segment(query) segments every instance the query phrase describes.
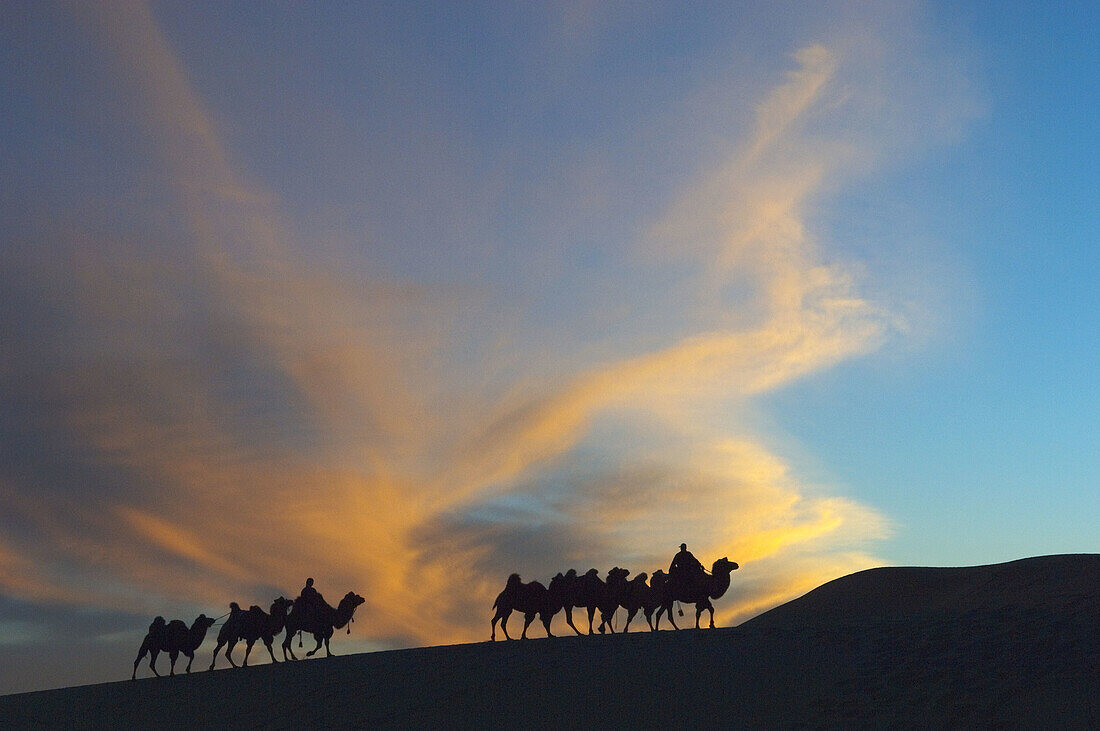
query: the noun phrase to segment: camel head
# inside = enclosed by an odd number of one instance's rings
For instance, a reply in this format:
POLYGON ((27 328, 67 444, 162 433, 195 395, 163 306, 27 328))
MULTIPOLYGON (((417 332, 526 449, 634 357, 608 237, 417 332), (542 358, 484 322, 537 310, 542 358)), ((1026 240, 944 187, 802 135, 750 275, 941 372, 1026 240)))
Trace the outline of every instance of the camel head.
POLYGON ((347 604, 352 610, 365 602, 364 598, 354 592, 349 591, 340 602, 341 605, 347 604))
POLYGON ((738 564, 735 562, 729 561, 727 557, 723 557, 714 562, 712 569, 712 574, 728 573, 739 568, 738 564))
POLYGON ((647 572, 643 571, 636 575, 632 581, 633 582, 637 582, 643 584, 647 581, 648 577, 647 572))
POLYGON ((569 579, 571 579, 576 578, 577 574, 576 570, 572 568, 566 572, 565 577, 569 579))
POLYGON ((293 604, 293 601, 282 596, 280 596, 272 602, 270 610, 270 615, 285 615, 293 604))
POLYGON ((192 628, 193 631, 197 631, 205 633, 216 621, 212 618, 208 617, 204 614, 200 614, 193 623, 192 628))
POLYGON ((590 568, 585 574, 585 576, 594 578, 598 578, 598 570, 594 568, 590 568))

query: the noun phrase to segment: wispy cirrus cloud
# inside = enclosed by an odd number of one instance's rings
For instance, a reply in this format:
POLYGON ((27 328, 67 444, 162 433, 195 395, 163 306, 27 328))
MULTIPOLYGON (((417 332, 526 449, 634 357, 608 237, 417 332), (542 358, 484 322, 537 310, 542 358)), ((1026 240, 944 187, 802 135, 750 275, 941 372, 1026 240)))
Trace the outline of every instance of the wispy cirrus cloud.
MULTIPOLYGON (((830 256, 808 217, 850 166, 854 140, 827 137, 848 100, 862 92, 844 49, 814 44, 796 50, 755 105, 754 127, 717 146, 707 165, 669 196, 670 206, 637 225, 638 239, 618 243, 630 263, 602 306, 626 319, 656 301, 685 310, 674 326, 660 325, 644 345, 623 346, 610 336, 597 357, 510 352, 508 369, 495 367, 510 343, 537 341, 541 325, 490 313, 484 292, 382 275, 357 260, 319 260, 292 231, 277 196, 248 179, 147 5, 128 3, 80 10, 84 29, 107 50, 156 158, 158 193, 134 235, 28 225, 56 251, 80 256, 37 258, 29 245, 19 271, 32 274, 18 300, 51 311, 57 322, 17 333, 15 355, 2 362, 3 393, 22 398, 24 439, 64 446, 8 476, 0 534, 0 591, 41 601, 118 609, 265 601, 272 586, 289 593, 311 574, 333 595, 353 587, 368 598, 366 636, 381 642, 433 643, 481 638, 491 598, 512 569, 532 577, 565 568, 627 564, 636 571, 657 569, 683 539, 708 561, 725 554, 744 565, 724 610, 725 621, 741 618, 841 573, 872 565, 874 543, 889 533, 889 522, 869 505, 804 482, 742 415, 755 398, 882 346, 901 322, 889 305, 864 296, 859 265, 830 256), (472 389, 477 372, 500 373, 500 381, 472 389)), ((524 300, 510 282, 503 306, 524 300)))

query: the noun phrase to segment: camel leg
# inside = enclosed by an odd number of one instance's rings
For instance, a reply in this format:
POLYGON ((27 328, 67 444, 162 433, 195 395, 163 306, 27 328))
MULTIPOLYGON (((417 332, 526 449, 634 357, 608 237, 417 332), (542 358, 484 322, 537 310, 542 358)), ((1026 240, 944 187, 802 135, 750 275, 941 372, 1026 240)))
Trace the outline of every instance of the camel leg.
MULTIPOLYGON (((495 633, 497 622, 503 620, 502 625, 503 630, 507 617, 510 612, 506 612, 502 609, 498 609, 492 620, 491 635, 491 641, 495 641, 495 633)), ((507 633, 505 629, 506 638, 507 637, 507 633)))
POLYGON ((232 652, 235 647, 236 641, 237 640, 233 640, 226 645, 225 655, 232 667, 237 667, 232 657, 232 652))
POLYGON ((307 657, 310 657, 320 650, 326 638, 324 638, 320 635, 314 634, 314 637, 316 641, 316 645, 314 649, 311 650, 306 653, 307 657))
POLYGON ((194 651, 190 652, 184 652, 188 658, 188 662, 185 670, 188 675, 191 671, 191 666, 194 659, 194 651))
POLYGON ((636 615, 638 608, 633 608, 628 610, 628 615, 623 629, 623 633, 627 633, 629 628, 629 624, 636 615))
POLYGON ((525 619, 524 624, 523 631, 521 635, 521 639, 526 639, 526 633, 529 626, 535 618, 536 614, 534 613, 525 613, 525 619))
POLYGON ((169 651, 170 663, 170 676, 174 676, 174 666, 178 658, 179 651, 174 649, 169 651))
POLYGON ((554 637, 551 631, 551 622, 553 615, 546 616, 544 613, 540 616, 546 630, 547 637, 554 637))
MULTIPOLYGON (((679 628, 675 621, 672 602, 671 602, 661 608, 661 611, 664 611, 673 627, 678 630, 679 628)), ((658 623, 659 625, 659 618, 658 623)))
POLYGON ((329 645, 330 641, 330 637, 324 637, 324 644, 326 652, 326 657, 331 657, 335 655, 331 651, 329 645))
POLYGON ((290 659, 295 660, 299 659, 294 654, 291 646, 293 635, 293 633, 288 631, 281 646, 283 651, 284 661, 288 661, 288 651, 290 659))
POLYGON ((148 637, 142 644, 133 665, 133 669, 132 680, 136 680, 136 671, 138 666, 141 661, 149 651, 148 642, 148 637))
POLYGON ((715 627, 714 620, 714 609, 713 605, 709 599, 707 599, 703 606, 703 608, 709 611, 709 627, 713 629, 715 627))
POLYGON ((263 640, 271 658, 272 663, 278 663, 272 649, 273 638, 266 638, 266 636, 263 640))
POLYGON ((593 624, 596 607, 591 606, 587 607, 587 611, 589 627, 589 635, 593 635, 593 624))
POLYGON ((248 658, 253 647, 255 641, 251 639, 246 641, 246 650, 244 658, 242 663, 242 667, 248 667, 248 658))
POLYGON ((578 636, 582 634, 575 626, 572 616, 572 611, 573 607, 565 607, 566 620, 569 627, 573 629, 578 636))
POLYGON ((216 646, 213 652, 212 660, 208 670, 213 670, 215 667, 217 657, 223 646, 223 643, 219 642, 216 646))

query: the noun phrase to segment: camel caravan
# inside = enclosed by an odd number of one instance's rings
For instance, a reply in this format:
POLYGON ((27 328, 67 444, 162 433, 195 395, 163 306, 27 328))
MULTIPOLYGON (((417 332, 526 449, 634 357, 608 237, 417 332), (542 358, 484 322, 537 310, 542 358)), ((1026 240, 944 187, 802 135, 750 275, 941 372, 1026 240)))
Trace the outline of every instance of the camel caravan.
MULTIPOLYGON (((313 635, 317 646, 305 654, 311 657, 324 646, 327 656, 333 656, 328 644, 335 631, 351 625, 356 608, 366 600, 350 590, 335 607, 330 606, 313 586, 314 581, 310 577, 298 598, 291 600, 281 596, 274 600, 268 612, 253 604, 246 612, 235 602, 230 602, 230 610, 218 632, 217 642, 208 670, 214 670, 219 651, 225 648, 225 656, 232 666, 237 667, 231 654, 238 642, 245 641, 246 649, 242 667, 247 667, 249 655, 256 641, 262 641, 269 653, 272 662, 277 662, 273 648, 274 637, 285 632, 282 642, 283 660, 297 660, 291 645, 294 636, 304 633, 313 635)), ((189 628, 182 620, 165 621, 163 617, 155 617, 135 659, 132 679, 136 679, 138 664, 149 654, 149 667, 156 676, 161 677, 154 664, 161 652, 168 653, 170 660, 170 675, 174 675, 174 668, 180 653, 188 658, 186 672, 190 672, 195 652, 216 620, 201 614, 189 628)))
POLYGON ((739 566, 724 557, 715 561, 709 574, 687 548, 686 544, 681 544, 680 551, 674 558, 667 573, 659 569, 650 576, 643 572, 628 581, 629 570, 617 567, 611 569, 604 581, 594 568, 579 576, 574 569, 556 574, 546 587, 538 581, 523 583, 518 574, 512 574, 493 605, 491 640, 495 640, 498 621, 508 640, 507 620, 514 611, 524 614, 523 639, 536 616, 541 620, 548 637, 553 637, 550 627, 552 616, 564 610, 567 625, 579 635, 583 634, 574 624, 572 613, 573 608, 585 608, 588 618, 588 634, 592 635, 595 612, 600 612, 599 633, 615 632, 612 621, 620 606, 628 613, 622 631, 626 633, 637 612, 642 611, 651 631, 658 631, 662 615, 666 614, 673 627, 678 629, 673 614, 673 603, 678 602, 696 605, 696 629, 703 611, 710 611, 710 628, 714 627, 714 607, 710 601, 722 597, 730 586, 731 572, 739 566))

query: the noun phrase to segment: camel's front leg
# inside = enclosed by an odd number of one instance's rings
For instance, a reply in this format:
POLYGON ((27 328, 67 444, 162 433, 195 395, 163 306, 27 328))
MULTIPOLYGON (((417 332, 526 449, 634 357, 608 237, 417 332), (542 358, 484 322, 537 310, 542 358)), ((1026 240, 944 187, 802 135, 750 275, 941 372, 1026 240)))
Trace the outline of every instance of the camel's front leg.
POLYGON ((160 651, 154 648, 150 652, 150 659, 149 664, 150 668, 155 675, 160 678, 159 673, 156 669, 155 663, 160 651))
POLYGON ((194 651, 185 653, 188 658, 188 662, 186 668, 186 673, 190 674, 191 670, 191 666, 194 659, 194 651))
POLYGON ((628 610, 628 615, 624 626, 623 633, 627 633, 629 628, 629 624, 636 615, 639 608, 635 607, 628 610))
POLYGON ((216 646, 213 652, 212 659, 211 663, 208 670, 213 670, 215 667, 217 657, 223 646, 223 643, 219 641, 216 646))
POLYGON ((133 666, 132 680, 136 680, 136 671, 138 666, 141 661, 149 651, 148 643, 144 642, 143 643, 135 660, 133 666))
POLYGON ((170 663, 170 676, 174 676, 174 666, 177 660, 179 651, 174 649, 169 651, 170 663))
POLYGON ((330 647, 330 636, 326 636, 324 639, 324 644, 326 652, 326 657, 334 657, 334 653, 331 652, 330 647))
POLYGON ((595 606, 588 606, 587 610, 589 629, 589 635, 593 635, 593 625, 596 608, 595 606))
MULTIPOLYGON (((673 604, 674 603, 670 602, 661 608, 667 615, 669 621, 676 630, 680 629, 679 628, 675 621, 673 608, 673 604)), ((659 617, 658 619, 658 625, 659 623, 659 617)))
POLYGON ((281 646, 283 651, 284 661, 288 661, 288 651, 290 659, 295 660, 299 659, 294 654, 291 646, 293 635, 294 634, 288 631, 281 646))
POLYGON ((254 645, 255 640, 249 638, 246 642, 246 650, 244 658, 242 663, 242 667, 248 667, 248 659, 251 651, 254 645))
POLYGON ((521 639, 526 639, 526 633, 528 628, 535 618, 536 613, 532 612, 533 613, 525 613, 525 618, 523 630, 521 635, 521 639))

